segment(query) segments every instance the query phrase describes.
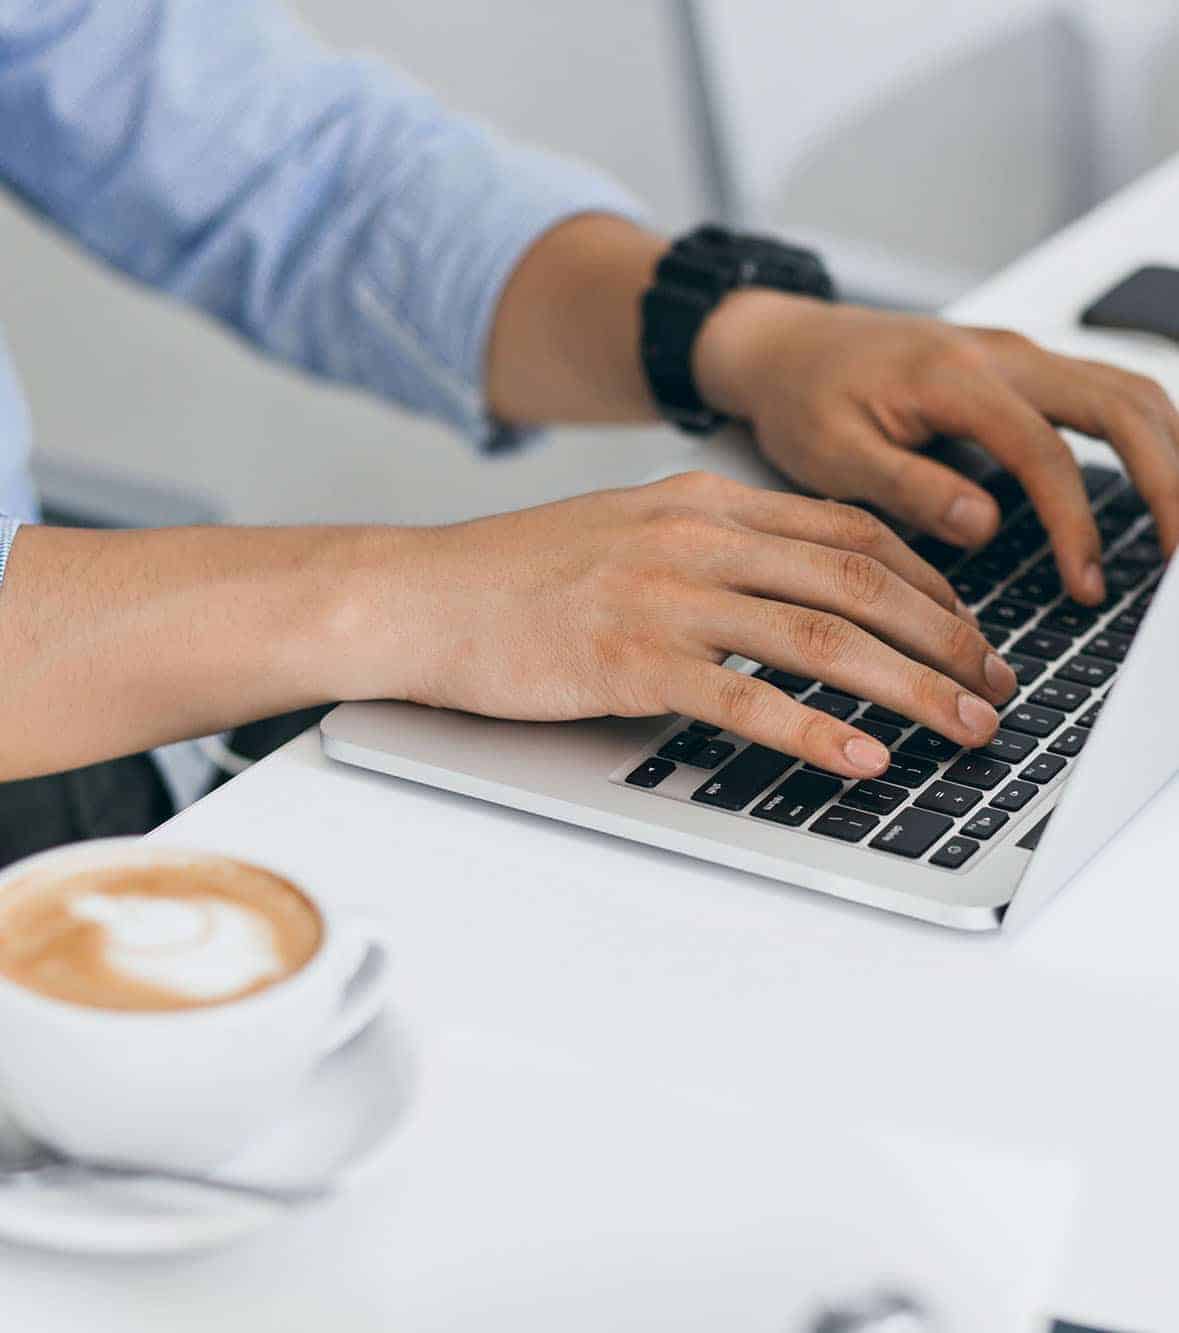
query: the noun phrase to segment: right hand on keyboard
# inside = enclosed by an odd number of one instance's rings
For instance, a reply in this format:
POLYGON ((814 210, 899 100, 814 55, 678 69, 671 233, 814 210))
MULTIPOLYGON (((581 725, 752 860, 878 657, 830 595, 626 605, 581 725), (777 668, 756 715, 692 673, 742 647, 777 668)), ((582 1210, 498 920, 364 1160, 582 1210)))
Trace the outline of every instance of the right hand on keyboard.
POLYGON ((877 519, 844 505, 749 488, 705 473, 692 473, 643 487, 597 493, 536 508, 415 534, 408 568, 375 568, 378 613, 413 630, 413 646, 391 679, 388 661, 361 649, 344 664, 339 697, 396 696, 494 716, 544 720, 684 713, 848 777, 874 775, 886 769, 889 753, 879 742, 834 717, 806 707, 771 685, 721 666, 734 652, 880 703, 967 747, 985 745, 998 725, 994 706, 1012 696, 1016 677, 988 644, 946 581, 877 519))

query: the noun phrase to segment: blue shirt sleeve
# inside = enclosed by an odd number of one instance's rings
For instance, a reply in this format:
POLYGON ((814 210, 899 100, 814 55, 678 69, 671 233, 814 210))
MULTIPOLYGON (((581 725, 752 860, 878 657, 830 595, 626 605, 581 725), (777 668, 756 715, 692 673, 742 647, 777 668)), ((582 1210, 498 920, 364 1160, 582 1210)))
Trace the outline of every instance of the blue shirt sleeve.
POLYGON ((496 303, 513 268, 538 236, 564 218, 593 210, 635 216, 637 205, 619 186, 586 167, 503 140, 478 123, 445 112, 427 92, 385 64, 327 50, 272 0, 0 0, 0 179, 92 250, 128 273, 206 310, 272 355, 326 377, 358 385, 450 422, 485 444, 496 441, 483 396, 484 358, 496 303))

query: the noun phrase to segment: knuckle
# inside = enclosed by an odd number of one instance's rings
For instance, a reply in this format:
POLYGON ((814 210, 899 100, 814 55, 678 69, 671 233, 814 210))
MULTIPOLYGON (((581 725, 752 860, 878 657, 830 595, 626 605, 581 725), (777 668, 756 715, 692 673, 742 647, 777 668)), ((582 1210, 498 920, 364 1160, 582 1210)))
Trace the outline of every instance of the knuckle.
POLYGON ((847 650, 852 632, 850 624, 842 618, 824 613, 806 610, 795 613, 790 622, 790 634, 798 652, 805 661, 813 665, 824 665, 838 660, 847 650))
POLYGON ((668 478, 658 485, 667 493, 675 497, 681 502, 705 505, 710 502, 714 503, 724 493, 727 483, 725 479, 703 470, 697 469, 668 478))
POLYGON ((979 647, 979 633, 964 621, 955 616, 946 615, 945 648, 950 660, 959 661, 977 655, 979 647))
POLYGON ((870 606, 878 604, 885 596, 890 580, 889 572, 882 563, 871 556, 857 551, 844 551, 836 555, 837 580, 842 592, 855 603, 870 606))
POLYGON ((840 504, 831 504, 829 518, 833 538, 839 545, 855 551, 870 552, 877 549, 884 543, 887 531, 883 523, 865 510, 854 505, 840 504))
POLYGON ((986 340, 971 332, 955 330, 949 330, 936 355, 938 360, 949 365, 953 369, 974 375, 988 367, 991 360, 991 351, 986 340))
POLYGON ((830 749, 835 729, 829 717, 815 709, 804 708, 799 710, 793 727, 791 745, 803 756, 822 756, 830 749))
POLYGON ((723 681, 719 689, 717 702, 723 716, 729 719, 733 729, 742 734, 760 730, 769 712, 778 702, 770 687, 761 685, 747 676, 733 671, 730 678, 723 681))
POLYGON ((944 678, 933 669, 925 667, 917 667, 913 674, 911 682, 911 690, 913 698, 926 713, 937 712, 952 704, 951 693, 944 678))
POLYGON ((704 512, 689 508, 674 507, 661 510, 652 516, 650 524, 657 547, 663 554, 688 555, 700 552, 708 548, 718 532, 717 524, 704 512))
POLYGON ((1174 413, 1174 405, 1168 393, 1158 381, 1148 376, 1135 375, 1136 396, 1141 410, 1150 416, 1158 418, 1174 413))
POLYGON ((1000 328, 987 331, 986 338, 992 346, 1003 352, 1018 354, 1036 350, 1036 344, 1025 335, 1015 330, 1004 328, 1000 328))

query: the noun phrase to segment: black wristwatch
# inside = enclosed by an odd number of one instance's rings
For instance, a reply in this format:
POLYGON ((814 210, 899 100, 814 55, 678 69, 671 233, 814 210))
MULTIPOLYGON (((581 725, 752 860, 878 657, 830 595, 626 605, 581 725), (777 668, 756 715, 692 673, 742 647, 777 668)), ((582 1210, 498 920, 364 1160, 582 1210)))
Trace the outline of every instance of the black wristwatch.
POLYGON ((763 237, 736 234, 716 226, 703 226, 676 241, 658 264, 654 282, 643 295, 641 309, 641 355, 650 388, 664 418, 691 434, 708 434, 727 422, 728 418, 709 407, 699 395, 691 367, 692 350, 702 324, 724 297, 738 287, 765 287, 834 301, 835 286, 821 258, 814 252, 763 237))

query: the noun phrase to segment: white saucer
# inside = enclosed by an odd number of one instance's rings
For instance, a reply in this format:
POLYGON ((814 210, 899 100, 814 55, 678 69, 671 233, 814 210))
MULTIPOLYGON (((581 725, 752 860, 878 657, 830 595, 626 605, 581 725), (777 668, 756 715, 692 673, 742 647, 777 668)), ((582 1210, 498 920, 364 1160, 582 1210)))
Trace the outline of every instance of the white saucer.
MULTIPOLYGON (((396 1128, 405 1117, 413 1086, 413 1055, 402 1027, 387 1012, 345 1047, 329 1056, 308 1080, 287 1117, 220 1172, 227 1179, 291 1186, 329 1181, 342 1190, 377 1168, 396 1128)), ((171 1182, 44 1182, 15 1180, 0 1184, 0 1238, 59 1251, 135 1255, 175 1253, 223 1245, 264 1226, 283 1214, 289 1207, 171 1182)))

